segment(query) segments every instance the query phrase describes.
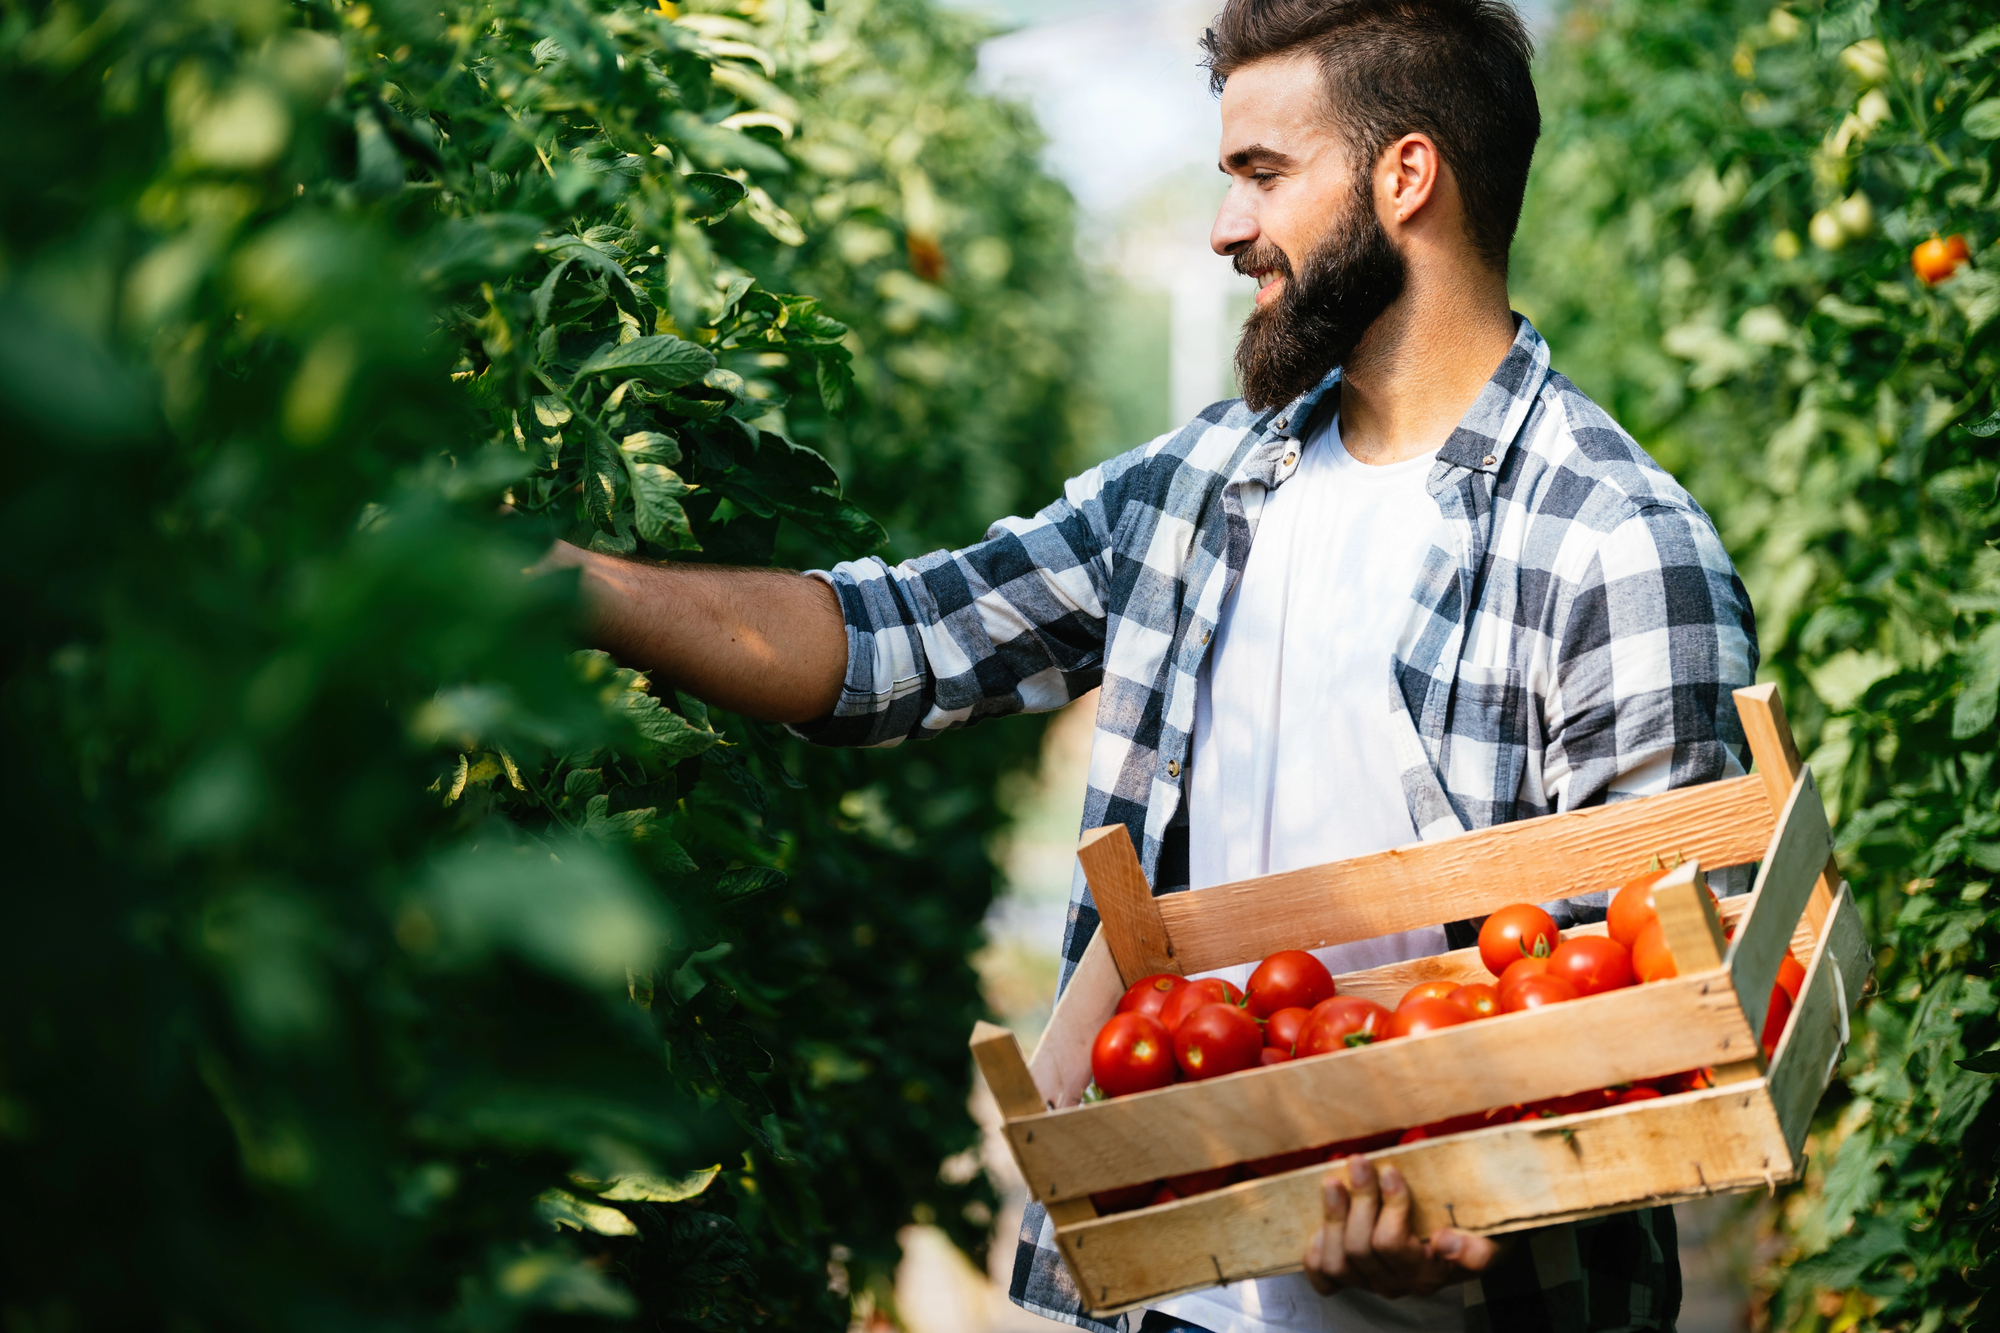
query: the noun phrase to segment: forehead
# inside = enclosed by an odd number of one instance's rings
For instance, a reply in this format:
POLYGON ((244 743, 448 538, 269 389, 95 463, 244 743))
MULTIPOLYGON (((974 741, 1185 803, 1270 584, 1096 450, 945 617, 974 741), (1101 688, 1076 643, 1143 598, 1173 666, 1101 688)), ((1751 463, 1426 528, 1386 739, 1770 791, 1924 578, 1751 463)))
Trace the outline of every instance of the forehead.
POLYGON ((1232 157, 1256 147, 1277 152, 1303 160, 1341 147, 1341 139, 1328 113, 1327 92, 1318 62, 1308 53, 1269 58, 1240 68, 1229 75, 1220 100, 1222 132, 1219 158, 1226 166, 1232 157))

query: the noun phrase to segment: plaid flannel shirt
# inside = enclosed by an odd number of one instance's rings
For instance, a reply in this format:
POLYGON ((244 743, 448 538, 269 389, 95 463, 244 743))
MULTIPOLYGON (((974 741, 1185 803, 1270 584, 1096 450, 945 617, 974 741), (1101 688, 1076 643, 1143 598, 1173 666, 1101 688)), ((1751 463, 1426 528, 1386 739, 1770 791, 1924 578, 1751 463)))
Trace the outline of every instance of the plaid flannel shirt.
MULTIPOLYGON (((1415 584, 1383 697, 1397 734, 1401 786, 1424 840, 1742 773, 1743 738, 1729 692, 1754 680, 1757 654, 1749 599, 1707 515, 1610 417, 1549 366, 1548 346, 1524 318, 1511 350, 1439 453, 1427 484, 1444 522, 1415 584)), ((1156 894, 1186 888, 1186 786, 1198 674, 1225 600, 1244 566, 1261 506, 1244 504, 1250 488, 1283 485, 1316 418, 1337 407, 1338 372, 1288 407, 1256 414, 1238 400, 1214 404, 1183 428, 1082 474, 1039 515, 998 521, 979 545, 889 566, 878 560, 847 562, 829 573, 848 626, 849 666, 842 696, 832 715, 799 731, 819 744, 888 745, 1015 712, 1054 710, 1101 684, 1082 826, 1127 825, 1156 894)), ((1468 1330, 1672 1328, 1681 1290, 1671 1211, 1661 1208, 1528 1232, 1505 1264, 1467 1287, 1468 1330)), ((1041 1207, 1028 1206, 1010 1296, 1039 1314, 1104 1333, 1117 1329, 1085 1315, 1041 1207)), ((1073 886, 1061 971, 1065 985, 1098 922, 1080 871, 1073 886)), ((1558 919, 1589 920, 1603 912, 1603 894, 1559 906, 1558 919)), ((1453 946, 1469 943, 1468 923, 1456 924, 1453 946)))

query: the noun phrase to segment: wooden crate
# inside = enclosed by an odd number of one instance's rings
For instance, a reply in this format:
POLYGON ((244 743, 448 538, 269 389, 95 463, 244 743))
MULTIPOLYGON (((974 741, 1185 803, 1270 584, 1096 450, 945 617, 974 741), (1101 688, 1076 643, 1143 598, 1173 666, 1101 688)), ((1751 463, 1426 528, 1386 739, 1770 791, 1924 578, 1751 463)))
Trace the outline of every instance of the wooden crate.
MULTIPOLYGON (((1833 863, 1827 815, 1771 686, 1735 692, 1757 768, 1751 775, 1190 893, 1152 897, 1122 825, 1087 833, 1079 852, 1102 921, 1030 1061, 1007 1030, 981 1023, 971 1045, 1005 1119, 1005 1133, 1032 1195, 1048 1207, 1062 1254, 1094 1314, 1108 1315, 1202 1287, 1297 1269, 1321 1213, 1319 1164, 1169 1203, 1098 1217, 1091 1193, 1642 1079, 1713 1066, 1715 1087, 1565 1117, 1514 1123, 1370 1152, 1371 1161, 1395 1163, 1412 1188, 1414 1233, 1446 1225, 1491 1234, 1720 1193, 1769 1188, 1797 1178, 1808 1121, 1829 1079, 1872 962, 1855 906, 1833 863), (1667 980, 1389 1042, 1085 1105, 1090 1045, 1130 981, 1155 972, 1196 973, 1255 960, 1280 949, 1324 947, 1614 887, 1658 858, 1681 865, 1654 893, 1680 975, 1667 980), (1807 967, 1799 1003, 1768 1065, 1757 1041, 1780 960, 1789 948, 1807 967), (1753 893, 1724 900, 1719 913, 1695 881, 1699 871, 1761 861, 1753 893)), ((1393 1005, 1412 984, 1428 979, 1490 980, 1474 948, 1337 977, 1338 990, 1393 1005)))

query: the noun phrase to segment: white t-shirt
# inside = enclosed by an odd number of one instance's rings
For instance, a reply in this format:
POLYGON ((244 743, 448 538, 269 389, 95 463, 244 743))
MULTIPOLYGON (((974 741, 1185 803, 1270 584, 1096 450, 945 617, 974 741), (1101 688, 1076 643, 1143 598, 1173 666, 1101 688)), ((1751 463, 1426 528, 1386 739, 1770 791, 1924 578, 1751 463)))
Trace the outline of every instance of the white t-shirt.
MULTIPOLYGON (((1391 712, 1392 650, 1407 620, 1419 567, 1444 521, 1426 486, 1435 454, 1377 468, 1354 460, 1331 421, 1304 444, 1293 475, 1267 494, 1243 574, 1224 607, 1198 687, 1191 755, 1189 852, 1192 889, 1380 851, 1417 840, 1401 787, 1391 726, 1409 724, 1391 712)), ((1376 1329, 1458 1333, 1464 1328, 1464 1289, 1390 1301, 1352 1290, 1321 1298, 1299 1273, 1191 1293, 1159 1304, 1160 1310, 1218 1333, 1367 1333, 1376 1329)), ((1314 952, 1337 974, 1444 951, 1446 942, 1440 926, 1314 952)), ((1215 973, 1242 985, 1253 963, 1215 973)))

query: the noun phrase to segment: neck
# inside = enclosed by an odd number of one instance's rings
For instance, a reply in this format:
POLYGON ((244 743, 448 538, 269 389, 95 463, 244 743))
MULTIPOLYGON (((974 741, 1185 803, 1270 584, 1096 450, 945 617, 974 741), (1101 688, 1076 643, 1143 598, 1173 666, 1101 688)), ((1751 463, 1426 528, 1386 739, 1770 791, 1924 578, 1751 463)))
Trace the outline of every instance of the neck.
POLYGON ((1349 454, 1364 464, 1388 466, 1439 449, 1464 416, 1509 351, 1516 334, 1502 275, 1483 272, 1430 281, 1413 267, 1404 294, 1381 315, 1343 365, 1340 407, 1341 438, 1349 454))

